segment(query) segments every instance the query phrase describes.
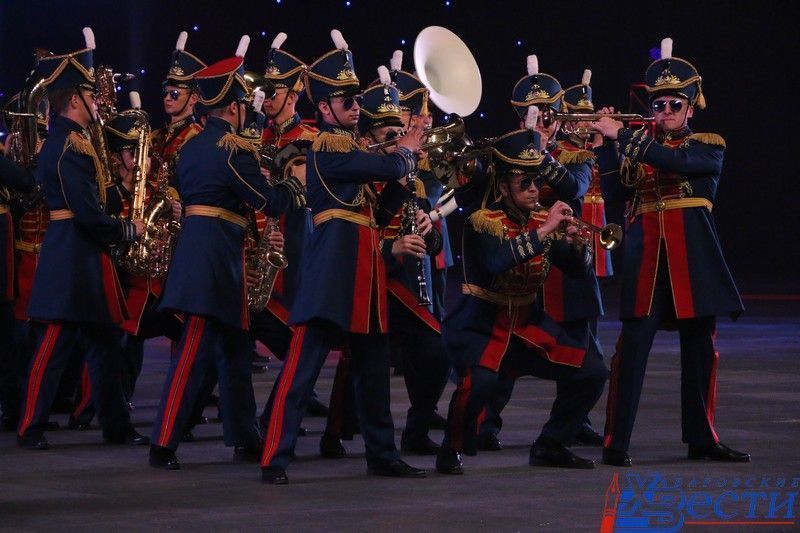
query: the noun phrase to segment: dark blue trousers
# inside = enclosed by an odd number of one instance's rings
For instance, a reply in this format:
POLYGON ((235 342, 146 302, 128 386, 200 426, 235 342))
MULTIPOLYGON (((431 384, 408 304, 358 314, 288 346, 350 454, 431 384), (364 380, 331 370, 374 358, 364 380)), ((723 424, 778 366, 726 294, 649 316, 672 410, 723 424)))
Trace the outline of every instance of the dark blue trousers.
POLYGON ((250 359, 250 341, 246 331, 229 326, 213 318, 193 315, 187 315, 176 351, 176 356, 172 357, 159 408, 154 424, 151 439, 153 444, 175 450, 182 436, 189 426, 199 397, 206 384, 210 370, 216 368, 219 383, 220 401, 219 405, 223 420, 224 443, 228 446, 239 446, 256 448, 261 444, 256 419, 256 407, 252 383, 250 359))
POLYGON ((73 353, 74 348, 79 341, 85 349, 85 356, 92 387, 92 399, 104 436, 113 437, 125 435, 132 430, 129 414, 125 407, 119 375, 121 330, 111 325, 62 322, 57 322, 49 324, 33 323, 36 336, 36 349, 28 370, 18 435, 23 438, 33 440, 42 434, 47 424, 49 413, 61 379, 64 368, 73 353))
POLYGON ((601 396, 608 373, 596 351, 595 343, 589 343, 582 365, 578 368, 551 362, 530 350, 519 338, 512 336, 498 373, 478 365, 464 369, 450 403, 447 427, 442 445, 467 454, 475 454, 477 446, 477 423, 478 417, 495 388, 499 375, 508 374, 517 376, 530 375, 556 381, 557 393, 551 410, 550 417, 541 430, 541 435, 549 437, 565 445, 572 442, 585 417, 601 396))
POLYGON ((622 451, 628 450, 641 394, 648 358, 656 332, 666 321, 675 323, 680 337, 681 365, 681 394, 682 438, 683 442, 702 446, 718 442, 714 426, 714 416, 717 366, 718 356, 714 346, 715 324, 717 320, 713 316, 676 320, 668 268, 665 260, 666 254, 662 253, 658 267, 650 314, 641 318, 623 320, 621 332, 611 364, 611 375, 606 413, 605 446, 622 451))
POLYGON ((305 412, 306 402, 327 356, 332 348, 344 343, 349 351, 360 425, 365 444, 368 465, 377 465, 400 458, 394 442, 394 428, 390 409, 389 368, 389 349, 387 336, 381 333, 357 334, 343 332, 334 324, 323 321, 313 321, 296 327, 288 356, 274 386, 268 406, 269 415, 261 464, 262 468, 268 467, 287 468, 296 443, 299 428, 305 412))

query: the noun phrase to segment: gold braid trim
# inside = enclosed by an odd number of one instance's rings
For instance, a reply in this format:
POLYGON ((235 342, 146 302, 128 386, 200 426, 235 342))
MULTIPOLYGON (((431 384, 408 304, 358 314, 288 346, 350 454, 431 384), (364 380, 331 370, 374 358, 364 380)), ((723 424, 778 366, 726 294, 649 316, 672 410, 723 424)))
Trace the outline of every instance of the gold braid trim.
POLYGON ((693 140, 703 144, 718 146, 724 148, 726 147, 726 143, 722 136, 714 133, 695 133, 690 135, 687 139, 693 140))
POLYGON ((68 135, 65 145, 65 149, 71 149, 80 154, 91 157, 95 168, 95 178, 98 185, 98 194, 101 204, 105 205, 107 197, 106 193, 106 189, 110 184, 106 182, 102 165, 93 145, 88 139, 75 130, 68 135))
POLYGON ((469 220, 470 223, 477 232, 492 235, 502 239, 504 236, 504 232, 502 220, 499 218, 493 218, 489 216, 490 213, 494 213, 495 211, 488 209, 481 209, 470 215, 469 220))
POLYGON ((421 171, 430 171, 431 169, 431 165, 429 160, 427 156, 418 161, 417 168, 421 171))
POLYGON ((259 160, 259 154, 256 148, 252 142, 248 140, 229 132, 224 135, 217 143, 217 146, 222 148, 227 151, 232 152, 238 150, 243 150, 251 153, 256 160, 259 160))
POLYGON ((316 152, 338 152, 345 153, 360 149, 359 144, 351 137, 347 135, 336 134, 327 132, 321 132, 313 141, 312 150, 316 152))
POLYGON ((415 191, 417 198, 422 199, 426 199, 427 197, 424 184, 420 179, 416 179, 414 180, 415 186, 415 191))
POLYGON ((297 139, 297 140, 312 141, 312 142, 316 140, 320 133, 316 130, 305 125, 301 124, 301 132, 297 139))
POLYGON ((574 151, 569 151, 562 149, 558 156, 558 160, 562 165, 573 164, 582 164, 594 158, 594 153, 590 151, 581 149, 574 151))

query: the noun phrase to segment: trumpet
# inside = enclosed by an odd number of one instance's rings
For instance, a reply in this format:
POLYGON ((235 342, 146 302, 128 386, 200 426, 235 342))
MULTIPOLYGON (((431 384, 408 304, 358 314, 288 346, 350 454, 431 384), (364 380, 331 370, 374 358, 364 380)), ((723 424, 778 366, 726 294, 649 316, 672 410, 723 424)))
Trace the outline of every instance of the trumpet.
MULTIPOLYGON (((605 249, 610 251, 616 249, 621 243, 623 239, 623 230, 618 224, 612 223, 602 227, 591 224, 573 216, 571 222, 577 229, 579 238, 585 241, 591 247, 592 238, 596 233, 599 237, 599 243, 605 249)), ((562 214, 571 216, 573 214, 571 210, 564 210, 562 214)))
POLYGON ((556 112, 547 107, 542 113, 542 123, 546 128, 556 121, 569 122, 591 122, 596 121, 603 117, 606 117, 623 122, 632 122, 651 123, 655 121, 654 117, 646 117, 640 114, 630 113, 614 113, 610 114, 592 113, 562 113, 556 112))
MULTIPOLYGON (((459 138, 463 138, 465 131, 463 119, 457 115, 453 115, 453 121, 447 125, 430 128, 426 132, 426 142, 419 148, 422 150, 429 150, 438 148, 450 143, 459 138)), ((371 151, 377 150, 395 145, 406 134, 402 132, 397 136, 385 141, 368 145, 367 149, 371 151)))

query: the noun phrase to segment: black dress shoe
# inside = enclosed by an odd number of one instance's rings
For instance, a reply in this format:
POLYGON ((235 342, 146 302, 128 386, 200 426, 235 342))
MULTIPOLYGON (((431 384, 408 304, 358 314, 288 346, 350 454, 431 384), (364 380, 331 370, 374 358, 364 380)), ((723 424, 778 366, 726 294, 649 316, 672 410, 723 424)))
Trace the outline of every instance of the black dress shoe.
POLYGON ((405 436, 401 438, 401 451, 419 455, 437 455, 440 448, 438 444, 431 440, 429 436, 424 435, 406 438, 405 436))
POLYGON ((442 474, 455 475, 463 475, 463 468, 461 454, 453 449, 442 446, 436 458, 436 471, 442 474))
POLYGON ((317 398, 311 397, 308 401, 306 408, 306 415, 312 417, 327 417, 329 413, 329 408, 325 405, 317 398))
POLYGON ((115 434, 108 434, 104 433, 104 442, 108 444, 144 445, 150 444, 150 438, 140 434, 131 427, 127 430, 121 433, 115 434))
POLYGON ((750 462, 751 457, 748 453, 740 452, 732 449, 720 442, 705 446, 699 446, 690 444, 688 447, 688 459, 693 460, 708 460, 724 462, 732 462, 745 463, 750 462))
POLYGON ((151 444, 149 454, 149 464, 151 467, 169 470, 176 470, 180 469, 180 464, 173 450, 163 447, 152 445, 151 444))
POLYGON ((594 469, 594 461, 582 458, 576 455, 557 441, 548 437, 540 436, 534 443, 530 450, 529 463, 532 466, 544 466, 564 468, 585 469, 594 469))
POLYGON ((604 441, 603 436, 596 432, 591 426, 583 425, 579 430, 575 438, 575 445, 585 446, 601 447, 604 441))
POLYGON ((602 457, 602 463, 607 465, 621 467, 632 467, 632 462, 630 456, 626 451, 619 450, 611 448, 603 448, 602 457))
POLYGON ((17 443, 18 447, 25 449, 34 450, 45 450, 49 449, 49 444, 47 440, 44 435, 38 435, 40 436, 24 437, 17 436, 17 443))
POLYGON ((347 458, 347 453, 340 439, 328 433, 324 433, 320 440, 320 454, 323 458, 336 459, 347 458))
POLYGON ((275 485, 283 485, 288 484, 288 478, 284 469, 277 467, 267 467, 262 469, 262 482, 275 485))
POLYGON ((18 427, 19 421, 18 416, 11 415, 7 415, 4 413, 0 419, 0 427, 4 430, 10 431, 14 431, 18 427))
POLYGON ((502 445, 495 434, 488 433, 490 434, 485 434, 479 435, 478 440, 477 446, 479 450, 488 451, 499 451, 503 449, 502 445))
POLYGON ((193 442, 195 441, 195 437, 192 431, 186 431, 181 437, 180 442, 193 442))
POLYGON ((415 478, 421 478, 426 476, 426 471, 422 469, 418 469, 411 466, 399 459, 385 463, 379 463, 368 466, 367 474, 372 475, 390 477, 415 478))
POLYGON ((303 427, 299 427, 301 428, 298 428, 298 436, 307 436, 309 432, 307 428, 303 427))
POLYGON ((259 374, 264 373, 268 370, 268 366, 267 359, 261 356, 254 350, 251 355, 251 372, 254 374, 259 374))

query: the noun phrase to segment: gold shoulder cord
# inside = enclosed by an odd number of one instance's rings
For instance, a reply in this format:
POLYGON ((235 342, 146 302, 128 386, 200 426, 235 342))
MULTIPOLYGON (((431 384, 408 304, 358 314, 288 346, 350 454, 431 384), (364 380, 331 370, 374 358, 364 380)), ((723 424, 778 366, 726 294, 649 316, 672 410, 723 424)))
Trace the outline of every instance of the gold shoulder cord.
POLYGON ((327 185, 318 168, 316 157, 314 157, 314 167, 321 183, 330 196, 340 204, 349 207, 360 207, 364 201, 364 191, 365 185, 361 184, 359 187, 359 191, 352 203, 344 201, 334 194, 327 185))

